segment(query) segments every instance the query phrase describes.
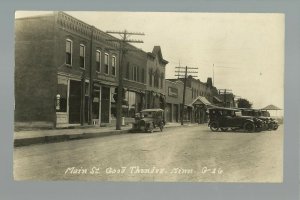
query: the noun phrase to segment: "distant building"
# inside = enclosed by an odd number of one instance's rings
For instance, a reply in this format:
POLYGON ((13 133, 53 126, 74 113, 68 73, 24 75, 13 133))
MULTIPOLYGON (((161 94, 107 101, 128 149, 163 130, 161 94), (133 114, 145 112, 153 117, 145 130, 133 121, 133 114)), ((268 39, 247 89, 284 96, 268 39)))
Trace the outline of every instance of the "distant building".
POLYGON ((218 98, 222 101, 221 106, 226 107, 236 107, 237 105, 236 106, 235 95, 231 92, 227 92, 224 90, 219 90, 218 98))
POLYGON ((158 46, 154 46, 153 51, 148 53, 147 54, 147 59, 146 86, 146 108, 160 108, 164 109, 165 107, 165 75, 165 70, 167 63, 169 62, 164 59, 162 55, 161 48, 158 46))
MULTIPOLYGON (((212 84, 211 78, 208 78, 206 83, 201 82, 199 79, 196 79, 191 76, 187 78, 186 86, 185 103, 183 113, 183 117, 184 121, 194 122, 199 123, 203 123, 207 121, 207 117, 206 112, 208 108, 214 105, 218 105, 222 102, 218 97, 218 92, 216 88, 212 84)), ((177 121, 181 120, 177 118, 178 114, 180 117, 180 112, 182 108, 183 96, 183 86, 184 78, 178 79, 167 79, 166 82, 167 87, 166 90, 166 97, 167 107, 166 111, 167 115, 167 121, 177 121)))

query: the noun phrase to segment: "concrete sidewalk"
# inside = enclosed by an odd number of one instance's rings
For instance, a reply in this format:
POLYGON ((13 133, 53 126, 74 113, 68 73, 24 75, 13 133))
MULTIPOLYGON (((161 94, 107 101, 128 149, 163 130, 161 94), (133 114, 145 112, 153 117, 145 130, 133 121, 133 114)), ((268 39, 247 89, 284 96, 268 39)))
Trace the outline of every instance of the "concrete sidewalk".
MULTIPOLYGON (((94 126, 88 127, 78 127, 69 129, 63 128, 65 129, 38 130, 14 131, 14 147, 25 146, 35 144, 48 143, 66 141, 70 140, 83 139, 91 138, 96 137, 102 137, 107 136, 124 134, 128 133, 132 127, 131 125, 127 126, 123 126, 121 130, 116 130, 115 127, 98 127, 94 126)), ((176 127, 181 126, 180 123, 167 123, 165 127, 166 128, 176 127)), ((183 126, 192 126, 198 124, 186 124, 183 126)))

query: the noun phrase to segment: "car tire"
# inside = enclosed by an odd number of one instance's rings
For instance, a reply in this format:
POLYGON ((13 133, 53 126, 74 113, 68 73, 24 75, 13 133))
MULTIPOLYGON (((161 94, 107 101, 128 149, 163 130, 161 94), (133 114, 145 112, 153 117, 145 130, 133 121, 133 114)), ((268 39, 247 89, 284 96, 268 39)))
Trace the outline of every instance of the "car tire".
POLYGON ((278 124, 274 124, 273 126, 273 130, 277 130, 278 128, 278 124))
POLYGON ((212 122, 211 121, 210 126, 211 131, 215 132, 218 131, 219 127, 217 122, 212 122))
POLYGON ((255 124, 251 122, 246 122, 244 125, 244 130, 248 132, 254 132, 255 130, 255 124))
POLYGON ((228 128, 221 128, 220 127, 221 131, 226 132, 228 131, 228 128))
POLYGON ((159 127, 161 132, 163 131, 164 126, 163 125, 159 125, 161 126, 159 127))
POLYGON ((268 130, 273 130, 274 128, 274 126, 271 122, 268 126, 268 130))

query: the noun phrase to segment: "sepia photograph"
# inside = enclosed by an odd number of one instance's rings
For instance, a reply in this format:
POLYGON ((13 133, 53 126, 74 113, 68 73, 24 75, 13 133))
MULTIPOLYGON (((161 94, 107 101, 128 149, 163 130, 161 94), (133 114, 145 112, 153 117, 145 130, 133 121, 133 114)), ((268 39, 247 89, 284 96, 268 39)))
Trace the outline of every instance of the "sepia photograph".
POLYGON ((284 105, 285 17, 284 13, 234 13, 178 12, 42 11, 20 11, 15 12, 14 37, 15 41, 14 96, 14 123, 13 176, 16 181, 64 181, 167 182, 200 182, 283 183, 284 105))

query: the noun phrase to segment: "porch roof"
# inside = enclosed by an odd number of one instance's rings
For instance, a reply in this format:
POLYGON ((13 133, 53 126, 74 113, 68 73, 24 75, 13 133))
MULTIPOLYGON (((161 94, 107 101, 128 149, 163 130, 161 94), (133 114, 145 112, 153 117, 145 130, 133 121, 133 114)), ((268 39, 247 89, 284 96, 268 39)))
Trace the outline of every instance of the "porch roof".
POLYGON ((203 96, 199 96, 193 100, 189 105, 189 106, 193 106, 199 104, 203 104, 207 106, 214 106, 203 96))

